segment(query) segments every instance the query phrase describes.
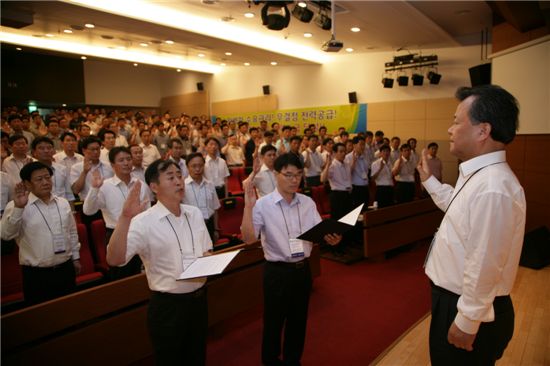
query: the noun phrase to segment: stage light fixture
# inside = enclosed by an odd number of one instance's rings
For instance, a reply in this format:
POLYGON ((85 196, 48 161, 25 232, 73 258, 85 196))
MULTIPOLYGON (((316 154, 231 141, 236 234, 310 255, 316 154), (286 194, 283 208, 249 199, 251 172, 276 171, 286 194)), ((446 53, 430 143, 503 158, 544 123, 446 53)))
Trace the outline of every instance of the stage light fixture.
POLYGON ((262 24, 266 26, 269 30, 281 30, 289 26, 290 18, 290 13, 287 6, 287 2, 267 1, 263 7, 261 11, 262 20, 262 24), (282 11, 285 15, 280 15, 282 11), (270 8, 272 8, 270 13, 269 14, 270 8))
POLYGON ((382 79, 382 83, 384 88, 393 88, 394 80, 393 78, 388 78, 386 77, 382 79))
POLYGON ((320 8, 320 11, 318 15, 314 18, 314 23, 318 26, 324 30, 330 30, 332 25, 332 21, 330 17, 326 15, 324 10, 320 8))
POLYGON ((306 7, 303 7, 298 4, 296 4, 292 12, 292 15, 296 18, 305 23, 309 23, 312 19, 314 14, 311 10, 306 7))
POLYGON ((415 74, 417 73, 413 74, 411 78, 413 83, 413 86, 422 86, 423 84, 424 76, 420 74, 415 74))
POLYGON ((398 86, 408 86, 409 77, 407 76, 401 76, 397 77, 398 86))
POLYGON ((434 71, 430 71, 427 75, 427 77, 430 82, 430 84, 437 85, 438 85, 442 76, 436 72, 434 71))

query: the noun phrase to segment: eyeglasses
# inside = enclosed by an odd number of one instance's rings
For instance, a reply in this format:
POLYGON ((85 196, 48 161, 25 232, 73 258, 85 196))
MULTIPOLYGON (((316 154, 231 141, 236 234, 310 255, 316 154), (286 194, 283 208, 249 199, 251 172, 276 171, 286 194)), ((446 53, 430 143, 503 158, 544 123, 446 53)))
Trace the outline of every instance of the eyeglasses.
POLYGON ((294 179, 299 180, 302 178, 303 174, 303 173, 292 174, 286 173, 278 173, 280 174, 286 179, 290 181, 294 179))

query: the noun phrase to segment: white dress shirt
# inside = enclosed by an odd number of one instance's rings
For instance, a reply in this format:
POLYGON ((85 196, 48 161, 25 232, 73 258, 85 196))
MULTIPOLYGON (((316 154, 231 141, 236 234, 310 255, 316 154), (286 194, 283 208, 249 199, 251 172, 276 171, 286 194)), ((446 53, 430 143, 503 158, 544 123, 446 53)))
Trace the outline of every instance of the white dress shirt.
POLYGON ((263 163, 258 173, 255 175, 253 183, 256 188, 256 191, 259 197, 262 197, 274 191, 276 187, 276 179, 274 173, 274 171, 270 169, 263 163))
MULTIPOLYGON (((253 223, 256 237, 261 236, 261 241, 264 252, 264 256, 267 261, 297 262, 303 259, 303 257, 292 258, 290 248, 289 239, 294 239, 314 226, 321 222, 321 218, 317 210, 316 205, 312 199, 300 193, 296 193, 290 205, 276 189, 271 193, 259 199, 256 203, 253 209, 253 223)), ((311 242, 304 241, 304 255, 307 259, 310 255, 312 246, 311 242)))
POLYGON ((229 176, 230 174, 229 170, 225 161, 223 158, 217 157, 213 160, 208 154, 205 160, 204 177, 211 182, 217 187, 223 186, 225 183, 225 178, 229 176))
POLYGON ((13 183, 14 184, 21 182, 21 179, 19 173, 23 166, 30 162, 35 161, 32 157, 27 155, 24 159, 20 160, 16 159, 13 155, 9 155, 2 163, 2 171, 6 172, 10 176, 13 183))
POLYGON ((186 179, 189 175, 188 169, 187 168, 185 159, 181 158, 177 162, 173 157, 169 157, 169 160, 171 160, 177 163, 181 170, 182 176, 186 179))
POLYGON ((132 177, 136 178, 144 182, 145 182, 145 177, 144 172, 145 174, 145 169, 141 167, 142 168, 139 168, 134 166, 132 167, 132 171, 131 173, 132 177))
MULTIPOLYGON (((375 180, 376 186, 393 186, 393 181, 390 162, 389 163, 389 159, 385 164, 375 180)), ((373 175, 377 173, 382 163, 383 158, 379 158, 371 164, 371 174, 373 175)))
MULTIPOLYGON (((368 172, 370 165, 365 153, 357 158, 354 168, 351 172, 351 176, 352 184, 356 186, 363 186, 368 185, 368 172)), ((353 161, 354 152, 352 151, 346 155, 344 162, 351 168, 353 161)))
MULTIPOLYGON (((86 175, 84 187, 82 189, 79 193, 80 199, 84 199, 87 195, 89 190, 92 186, 91 183, 92 179, 92 175, 95 170, 99 170, 103 178, 106 179, 115 175, 110 165, 106 165, 99 161, 99 164, 93 165, 86 175)), ((71 186, 77 181, 83 171, 83 162, 73 164, 70 174, 70 178, 69 178, 71 186)))
POLYGON ((186 293, 195 291, 204 285, 206 281, 205 277, 186 280, 176 280, 183 271, 183 257, 200 257, 205 252, 212 249, 212 243, 200 210, 195 207, 181 204, 181 214, 178 218, 168 210, 161 202, 157 202, 154 206, 134 217, 130 224, 127 241, 126 263, 131 260, 134 255, 138 254, 143 262, 150 290, 171 293, 186 293))
POLYGON ((311 177, 320 176, 322 171, 322 167, 324 162, 323 158, 319 152, 316 151, 312 152, 309 148, 301 153, 305 162, 307 159, 307 155, 309 151, 309 167, 304 167, 304 172, 306 177, 311 177))
POLYGON ((53 172, 52 181, 52 193, 57 196, 66 198, 69 201, 74 201, 75 199, 74 194, 73 194, 69 177, 69 173, 64 165, 54 162, 51 166, 53 172))
POLYGON ((99 158, 103 163, 104 164, 110 166, 109 153, 110 150, 105 149, 107 148, 102 147, 100 151, 100 158, 99 158))
POLYGON ((13 193, 14 185, 10 176, 6 172, 0 171, 0 195, 1 199, 0 204, 0 218, 6 207, 8 202, 12 199, 13 193))
POLYGON ((245 159, 243 150, 244 149, 239 146, 233 146, 228 144, 222 148, 222 153, 225 155, 227 164, 232 165, 243 165, 245 159))
MULTIPOLYGON (((400 157, 401 163, 400 169, 398 173, 395 177, 396 181, 414 183, 415 181, 414 175, 417 163, 413 161, 412 157, 408 160, 403 157, 400 157)), ((393 168, 397 167, 399 159, 394 163, 393 168)))
POLYGON ((204 178, 199 185, 193 178, 189 177, 185 179, 185 195, 183 201, 183 203, 199 208, 205 220, 206 220, 212 217, 218 208, 219 210, 220 204, 214 185, 204 178))
POLYGON ((453 196, 456 196, 441 223, 434 240, 432 249, 427 260, 425 271, 428 276, 436 285, 460 295, 457 306, 458 310, 455 320, 456 325, 463 331, 470 334, 477 333, 480 323, 494 321, 494 310, 492 305, 495 296, 501 296, 510 294, 515 279, 522 247, 525 225, 526 203, 523 189, 507 163, 504 150, 475 157, 459 165, 459 176, 455 188, 447 184, 441 184, 433 175, 423 183, 438 207, 444 211, 448 208, 453 196))
POLYGON ((67 154, 63 151, 62 151, 53 155, 54 161, 57 163, 64 165, 67 169, 67 175, 70 175, 70 170, 75 163, 81 162, 85 159, 84 158, 81 154, 76 153, 71 157, 67 156, 67 154))
POLYGON ((155 145, 151 144, 147 146, 140 142, 139 146, 142 147, 143 153, 143 166, 145 169, 153 162, 161 158, 161 157, 160 153, 155 145))
POLYGON ((27 205, 23 208, 14 207, 14 201, 9 202, 2 218, 2 240, 16 239, 19 249, 19 261, 21 265, 37 267, 51 267, 65 262, 71 258, 75 260, 80 258, 80 245, 75 221, 71 207, 67 200, 61 197, 52 196, 51 201, 47 204, 30 192, 27 205), (55 254, 54 245, 54 235, 64 238, 65 252, 55 254))
MULTIPOLYGON (((107 228, 114 229, 120 216, 124 204, 128 196, 130 190, 138 180, 132 177, 128 186, 116 175, 110 178, 105 179, 100 188, 91 187, 88 192, 83 204, 83 213, 90 216, 101 210, 104 221, 107 228)), ((142 181, 140 192, 140 203, 147 199, 148 203, 147 209, 150 206, 148 189, 146 184, 142 181)))
POLYGON ((332 190, 341 191, 350 191, 352 187, 351 177, 350 166, 343 162, 338 161, 337 159, 333 159, 328 171, 328 179, 332 190))

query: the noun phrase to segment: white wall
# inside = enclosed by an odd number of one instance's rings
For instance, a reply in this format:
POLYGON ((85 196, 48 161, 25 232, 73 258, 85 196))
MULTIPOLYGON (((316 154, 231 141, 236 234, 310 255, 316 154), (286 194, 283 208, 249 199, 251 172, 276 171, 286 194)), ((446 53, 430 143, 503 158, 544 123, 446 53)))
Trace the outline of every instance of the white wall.
POLYGON ((505 88, 518 99, 520 106, 520 119, 519 134, 531 134, 550 133, 550 41, 545 42, 494 57, 492 61, 492 82, 505 88))
POLYGON ((443 76, 439 85, 430 85, 427 79, 423 80, 425 85, 413 87, 411 80, 408 87, 400 87, 395 83, 393 89, 383 89, 381 82, 384 72, 384 63, 393 60, 394 52, 337 55, 332 62, 319 66, 272 66, 228 67, 212 77, 211 102, 246 98, 262 95, 262 85, 270 85, 272 94, 278 95, 280 109, 296 108, 327 105, 348 104, 348 92, 356 91, 360 103, 448 97, 452 97, 457 87, 470 84, 468 68, 479 64, 480 49, 477 45, 470 47, 451 48, 432 50, 424 50, 423 54, 428 55, 434 53, 438 55, 440 64, 438 71, 443 76))
POLYGON ((159 73, 160 92, 162 97, 166 97, 191 93, 197 91, 197 82, 203 82, 205 90, 210 90, 212 82, 212 75, 194 72, 183 71, 179 73, 174 70, 162 69, 159 73))

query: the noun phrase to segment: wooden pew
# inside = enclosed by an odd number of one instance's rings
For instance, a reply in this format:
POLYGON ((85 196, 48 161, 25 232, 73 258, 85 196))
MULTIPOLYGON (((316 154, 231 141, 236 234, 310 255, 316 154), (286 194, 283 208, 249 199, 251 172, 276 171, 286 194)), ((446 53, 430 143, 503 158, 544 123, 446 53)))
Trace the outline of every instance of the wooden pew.
MULTIPOLYGON (((152 351, 146 327, 147 306, 150 294, 144 273, 106 284, 8 314, 1 316, 2 340, 2 365, 71 365, 90 366, 118 364, 123 365, 132 364, 151 357, 152 351)), ((262 303, 262 266, 264 262, 262 249, 256 245, 248 247, 239 254, 222 275, 211 277, 208 282, 209 326, 213 325, 256 306, 262 303)), ((319 247, 314 246, 311 257, 311 267, 313 276, 318 276, 320 272, 319 247)))
POLYGON ((385 252, 413 242, 433 236, 443 217, 443 212, 437 208, 431 199, 427 198, 407 203, 392 206, 380 209, 367 211, 363 215, 363 226, 364 256, 370 258, 380 258, 385 252))

